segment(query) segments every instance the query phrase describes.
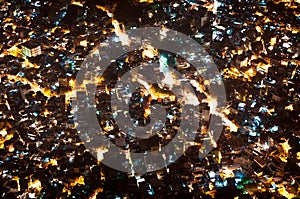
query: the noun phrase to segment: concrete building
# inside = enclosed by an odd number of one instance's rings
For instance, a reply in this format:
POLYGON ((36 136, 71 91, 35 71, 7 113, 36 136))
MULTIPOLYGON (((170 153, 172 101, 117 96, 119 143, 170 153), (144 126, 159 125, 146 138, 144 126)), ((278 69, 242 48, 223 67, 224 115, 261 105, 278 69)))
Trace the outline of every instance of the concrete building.
POLYGON ((38 44, 34 42, 30 41, 26 42, 22 45, 22 54, 27 57, 33 57, 37 56, 41 54, 41 45, 38 44))

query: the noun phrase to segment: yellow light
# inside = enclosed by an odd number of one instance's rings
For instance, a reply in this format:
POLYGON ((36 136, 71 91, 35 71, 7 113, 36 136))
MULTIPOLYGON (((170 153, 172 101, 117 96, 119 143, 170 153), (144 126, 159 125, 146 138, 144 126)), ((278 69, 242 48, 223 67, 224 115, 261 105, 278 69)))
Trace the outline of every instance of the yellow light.
POLYGON ((13 176, 12 179, 13 181, 14 179, 17 183, 18 191, 20 191, 20 186, 19 179, 21 179, 17 176, 13 176))
POLYGON ((105 123, 107 124, 103 127, 104 131, 112 131, 114 128, 114 126, 109 124, 110 123, 105 123))
POLYGON ((34 181, 32 181, 31 178, 28 184, 28 188, 30 189, 34 189, 38 191, 40 191, 42 188, 41 183, 38 179, 34 181))
POLYGON ((143 51, 142 53, 142 57, 145 58, 149 58, 151 59, 158 55, 158 50, 153 47, 149 45, 147 45, 143 51))
POLYGON ((45 96, 50 97, 52 96, 51 90, 49 89, 42 89, 42 92, 45 96))
POLYGON ((281 64, 285 66, 288 66, 288 61, 286 60, 281 60, 281 64))
POLYGON ((266 179, 267 184, 268 183, 272 183, 273 181, 273 177, 269 177, 267 178, 266 179))
POLYGON ((62 193, 66 193, 66 191, 68 196, 72 194, 71 193, 70 189, 69 189, 66 187, 64 187, 62 191, 62 193))
POLYGON ((12 46, 11 48, 6 51, 9 53, 9 54, 14 56, 17 57, 21 54, 21 49, 17 48, 16 46, 12 46))
POLYGON ((28 59, 25 59, 24 63, 27 68, 35 68, 35 65, 31 63, 28 59))
POLYGON ((292 193, 290 193, 285 189, 284 185, 280 185, 278 189, 278 192, 283 196, 289 199, 291 199, 295 197, 296 195, 292 193))
POLYGON ((230 113, 230 109, 229 108, 225 108, 223 111, 223 112, 225 115, 229 115, 230 113))
POLYGON ((5 128, 1 130, 0 131, 0 135, 3 137, 7 135, 7 132, 5 128))
POLYGON ((237 132, 239 127, 239 126, 231 121, 226 117, 224 117, 223 119, 222 117, 225 127, 226 125, 226 128, 230 130, 232 132, 237 132))
POLYGON ((223 70, 224 72, 224 76, 228 78, 231 77, 229 78, 237 79, 237 78, 242 76, 242 75, 238 69, 233 67, 229 68, 229 69, 227 68, 223 70))
POLYGON ((158 98, 162 98, 163 99, 169 97, 169 94, 168 93, 164 93, 164 92, 157 89, 154 88, 156 87, 151 86, 149 89, 149 91, 151 95, 152 99, 157 100, 158 98))
POLYGON ((220 173, 220 177, 223 179, 229 178, 233 178, 234 176, 234 175, 233 171, 226 167, 224 168, 223 169, 220 173))
POLYGON ((258 58, 258 55, 254 54, 255 55, 251 55, 251 60, 254 60, 258 58))
POLYGON ((286 141, 284 143, 280 143, 281 146, 285 153, 288 154, 289 150, 293 148, 289 145, 288 140, 284 140, 286 141))
POLYGON ((294 63, 292 64, 297 64, 297 65, 293 71, 291 77, 293 79, 296 73, 297 69, 300 64, 300 63, 294 63))
POLYGON ((6 141, 12 139, 13 138, 13 134, 9 134, 5 136, 5 139, 6 141))
POLYGON ((297 152, 297 159, 300 160, 300 152, 297 152))
POLYGON ((259 172, 261 173, 255 173, 257 177, 261 177, 263 174, 263 172, 259 172))
POLYGON ((270 45, 273 46, 275 45, 277 41, 277 37, 272 37, 270 40, 270 45))
POLYGON ((54 31, 60 26, 57 26, 53 28, 52 27, 51 32, 52 34, 56 32, 54 31))
MULTIPOLYGON (((96 8, 101 10, 105 12, 106 12, 109 17, 113 17, 113 14, 109 11, 110 10, 102 6, 98 5, 96 5, 96 8)), ((105 32, 107 31, 103 31, 105 32)), ((104 33, 104 34, 105 34, 106 33, 104 33)))
POLYGON ((139 0, 139 3, 153 3, 155 1, 153 0, 139 0))
POLYGON ((254 70, 252 69, 254 68, 251 68, 245 72, 245 74, 248 78, 253 77, 256 75, 256 71, 254 70))
POLYGON ((76 5, 83 7, 85 2, 81 3, 83 2, 72 0, 71 4, 76 5))
POLYGON ((69 82, 69 86, 72 88, 74 88, 76 83, 75 80, 71 79, 69 82))
POLYGON ((264 15, 260 12, 256 11, 256 13, 255 14, 259 16, 263 16, 264 15))
POLYGON ((14 19, 7 17, 9 18, 4 19, 4 21, 2 22, 6 23, 12 21, 14 19))
POLYGON ((78 185, 84 185, 85 183, 84 182, 84 178, 85 177, 81 176, 77 178, 75 178, 74 182, 71 182, 70 184, 72 187, 78 185))
POLYGON ((94 193, 88 198, 90 199, 96 199, 97 198, 97 194, 103 192, 103 188, 100 188, 96 189, 94 193))
POLYGON ((255 29, 256 27, 257 32, 260 32, 261 34, 262 30, 260 26, 256 26, 255 29))
POLYGON ((220 164, 222 159, 222 154, 220 150, 218 152, 218 164, 220 164))
POLYGON ((292 33, 295 34, 299 32, 300 32, 300 31, 299 27, 298 29, 294 27, 292 29, 292 33))
POLYGON ((238 56, 239 55, 243 54, 243 49, 238 49, 237 52, 238 56))
POLYGON ((10 152, 14 152, 15 149, 13 144, 9 144, 11 145, 8 145, 8 151, 10 152))
POLYGON ((264 20, 265 23, 271 22, 270 18, 266 17, 264 20))
POLYGON ((55 159, 50 159, 50 160, 47 165, 48 167, 48 165, 57 166, 58 164, 57 165, 57 160, 55 159))
POLYGON ((239 126, 227 118, 224 112, 221 112, 225 110, 219 110, 217 106, 218 103, 216 98, 212 98, 210 95, 206 94, 207 98, 208 99, 204 99, 203 102, 207 102, 209 104, 210 110, 210 114, 212 114, 221 117, 222 121, 226 128, 230 130, 232 132, 237 132, 239 127, 239 126))
POLYGON ((151 113, 151 109, 150 108, 146 108, 148 109, 145 109, 144 117, 148 117, 151 113))
POLYGON ((80 46, 82 46, 87 47, 88 43, 87 40, 83 40, 81 41, 80 42, 80 46))
POLYGON ((66 34, 70 33, 70 30, 65 29, 63 30, 64 34, 66 34))
POLYGON ((110 93, 110 91, 106 85, 105 87, 105 93, 109 95, 110 93))
POLYGON ((294 104, 291 104, 287 106, 286 105, 285 110, 293 111, 294 110, 293 105, 294 104))
POLYGON ((280 160, 286 163, 287 163, 288 156, 288 152, 291 148, 289 144, 288 145, 288 141, 287 141, 284 143, 279 144, 281 145, 283 151, 278 155, 280 156, 278 156, 280 160))
POLYGON ((275 108, 271 108, 273 109, 268 109, 268 111, 267 111, 269 115, 273 115, 271 114, 275 112, 275 108))
POLYGON ((4 141, 7 141, 13 138, 13 134, 8 134, 7 130, 5 128, 1 130, 0 133, 1 137, 0 138, 0 149, 4 149, 5 147, 4 143, 6 142, 4 141))
POLYGON ((272 67, 271 66, 271 64, 265 64, 261 62, 259 64, 258 62, 257 69, 261 69, 262 70, 266 73, 268 73, 268 68, 272 67))

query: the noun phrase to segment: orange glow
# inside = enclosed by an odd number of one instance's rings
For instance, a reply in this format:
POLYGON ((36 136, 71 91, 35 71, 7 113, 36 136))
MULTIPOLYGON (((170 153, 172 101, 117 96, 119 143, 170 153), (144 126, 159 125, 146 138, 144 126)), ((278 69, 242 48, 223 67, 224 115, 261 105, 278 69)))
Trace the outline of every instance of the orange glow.
POLYGON ((38 192, 41 191, 42 188, 41 183, 38 179, 33 181, 32 181, 30 176, 30 181, 28 183, 28 188, 31 189, 37 190, 38 192))
POLYGON ((72 186, 80 185, 84 185, 85 183, 84 182, 84 178, 85 177, 81 176, 77 178, 75 178, 74 182, 72 182, 71 181, 70 186, 74 187, 72 186))
POLYGON ((105 12, 106 12, 109 17, 113 17, 113 14, 109 11, 110 10, 102 6, 98 5, 96 5, 96 8, 101 10, 105 12))
POLYGON ((270 39, 270 45, 273 46, 277 43, 277 37, 274 37, 270 39))
POLYGON ((295 197, 296 195, 292 193, 290 193, 285 189, 284 185, 279 185, 278 192, 283 196, 289 199, 291 199, 295 197))
POLYGON ((85 2, 83 2, 72 0, 71 3, 71 4, 76 5, 83 7, 83 6, 85 2))
POLYGON ((142 53, 142 57, 145 58, 149 58, 151 59, 155 57, 156 56, 158 56, 158 50, 153 47, 149 45, 147 45, 144 49, 142 53))
POLYGON ((251 68, 245 72, 245 74, 247 77, 247 79, 249 79, 255 76, 256 75, 256 71, 254 70, 252 69, 254 68, 251 68))
POLYGON ((155 1, 153 0, 139 0, 139 3, 153 3, 155 1))
POLYGON ((285 110, 293 111, 294 110, 293 105, 294 104, 291 104, 287 106, 286 105, 285 110))
POLYGON ((257 69, 263 70, 265 73, 268 73, 268 68, 271 67, 271 64, 265 64, 261 62, 259 64, 258 62, 257 69))
POLYGON ((96 199, 97 198, 97 194, 103 192, 103 188, 100 188, 96 189, 94 193, 88 198, 90 199, 96 199))
POLYGON ((0 135, 3 137, 7 135, 7 132, 5 128, 1 130, 0 131, 0 135))
POLYGON ((283 150, 279 155, 278 157, 282 160, 280 161, 287 162, 287 160, 289 156, 289 151, 292 147, 289 145, 288 140, 284 140, 286 141, 283 143, 278 144, 280 145, 282 150, 283 150))
POLYGON ((290 149, 291 149, 293 148, 289 145, 288 140, 287 141, 286 139, 284 143, 280 143, 281 146, 285 153, 288 153, 290 149))
POLYGON ((297 152, 297 159, 300 160, 300 152, 297 152))
POLYGON ((234 176, 233 170, 230 169, 226 167, 224 167, 220 172, 220 177, 223 179, 229 178, 233 178, 234 176))

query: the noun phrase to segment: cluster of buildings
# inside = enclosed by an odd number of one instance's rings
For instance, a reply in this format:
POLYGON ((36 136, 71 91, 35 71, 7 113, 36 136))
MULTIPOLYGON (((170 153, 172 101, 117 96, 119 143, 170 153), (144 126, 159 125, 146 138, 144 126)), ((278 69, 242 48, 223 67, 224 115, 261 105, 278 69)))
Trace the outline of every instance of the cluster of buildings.
MULTIPOLYGON (((131 1, 127 3, 116 1, 102 3, 91 1, 24 1, 1 2, 0 23, 2 27, 0 49, 0 184, 0 194, 2 198, 34 198, 38 197, 53 198, 270 198, 286 198, 290 199, 299 197, 300 137, 300 102, 300 66, 300 25, 299 1, 239 1, 235 0, 217 1, 131 1), (90 154, 77 134, 72 111, 72 104, 77 100, 76 95, 90 95, 84 92, 73 93, 76 75, 85 57, 103 40, 117 31, 112 20, 124 22, 126 29, 147 26, 164 26, 184 33, 192 37, 204 46, 212 57, 221 72, 226 89, 228 105, 221 112, 234 128, 224 123, 224 129, 215 147, 205 158, 199 159, 198 155, 204 134, 210 119, 209 103, 201 103, 201 118, 203 126, 193 141, 194 145, 181 156, 168 161, 176 161, 165 168, 142 175, 117 171, 102 164, 90 154), (129 9, 139 10, 135 13, 123 11, 129 9)), ((98 119, 108 138, 122 149, 138 152, 157 150, 169 142, 176 133, 176 128, 180 122, 180 106, 170 93, 165 93, 153 85, 152 96, 159 96, 151 102, 160 103, 169 111, 165 129, 149 139, 144 140, 119 132, 110 115, 111 111, 109 104, 112 87, 103 83, 97 91, 96 104, 98 119)), ((149 123, 149 95, 145 95, 142 89, 132 96, 130 111, 132 117, 145 124, 149 123)), ((122 72, 118 71, 121 60, 104 75, 105 80, 113 81, 121 76, 122 72)), ((143 57, 141 52, 134 52, 130 60, 136 64, 146 61, 157 61, 157 56, 150 59, 143 57)), ((120 157, 128 167, 135 163, 127 157, 120 157)), ((198 93, 199 101, 206 98, 202 93, 198 93)), ((187 78, 193 78, 188 72, 189 68, 182 67, 188 73, 187 78)), ((128 61, 127 68, 135 65, 128 61)), ((175 57, 169 56, 170 63, 175 57)), ((104 153, 102 158, 110 158, 104 153)), ((122 62, 123 70, 127 66, 122 62)))

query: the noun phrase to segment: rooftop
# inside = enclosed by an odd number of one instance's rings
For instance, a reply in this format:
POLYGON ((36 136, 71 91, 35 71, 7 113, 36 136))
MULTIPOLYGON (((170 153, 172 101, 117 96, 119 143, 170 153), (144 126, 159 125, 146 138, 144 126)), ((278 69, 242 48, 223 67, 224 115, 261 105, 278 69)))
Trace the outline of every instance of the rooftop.
POLYGON ((37 47, 40 46, 38 43, 32 41, 28 41, 24 43, 21 45, 27 48, 32 49, 37 47))

